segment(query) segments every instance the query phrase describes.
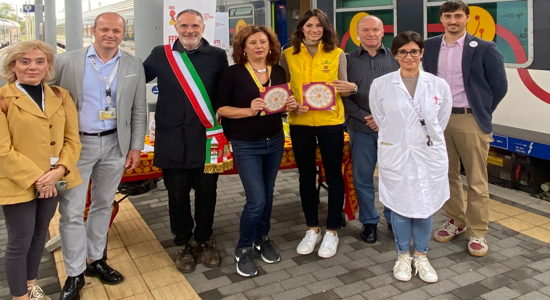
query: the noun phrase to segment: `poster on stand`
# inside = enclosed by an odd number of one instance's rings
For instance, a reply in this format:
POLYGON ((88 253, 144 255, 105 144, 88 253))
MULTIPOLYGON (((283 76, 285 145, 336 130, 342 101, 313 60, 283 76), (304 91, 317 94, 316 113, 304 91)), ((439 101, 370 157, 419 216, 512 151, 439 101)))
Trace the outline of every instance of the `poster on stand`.
POLYGON ((214 35, 216 24, 216 0, 185 1, 177 0, 164 0, 163 19, 164 17, 163 26, 163 42, 166 44, 174 42, 177 39, 178 35, 175 27, 177 14, 182 11, 188 9, 193 9, 199 11, 203 15, 205 26, 205 30, 203 36, 210 44, 214 45, 214 35))

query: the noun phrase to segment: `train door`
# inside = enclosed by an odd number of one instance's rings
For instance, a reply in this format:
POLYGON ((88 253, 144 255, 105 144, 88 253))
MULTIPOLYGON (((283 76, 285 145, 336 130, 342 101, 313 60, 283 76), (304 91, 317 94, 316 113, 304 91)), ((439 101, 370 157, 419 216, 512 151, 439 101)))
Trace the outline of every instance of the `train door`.
POLYGON ((272 22, 271 26, 273 30, 278 37, 280 43, 282 47, 287 43, 288 39, 287 24, 287 7, 286 0, 281 1, 271 2, 271 12, 272 14, 271 21, 272 22))

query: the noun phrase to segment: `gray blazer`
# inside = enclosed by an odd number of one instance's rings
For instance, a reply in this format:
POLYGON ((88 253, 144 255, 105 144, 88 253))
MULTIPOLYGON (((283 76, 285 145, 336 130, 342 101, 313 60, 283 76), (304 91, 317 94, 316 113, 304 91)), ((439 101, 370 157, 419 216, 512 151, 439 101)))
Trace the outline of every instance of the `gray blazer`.
MULTIPOLYGON (((146 88, 145 75, 141 59, 131 55, 121 50, 117 87, 117 128, 119 144, 123 156, 125 156, 130 149, 135 150, 142 150, 144 146, 144 141, 147 125, 146 88)), ((86 54, 88 47, 77 50, 61 54, 56 57, 54 84, 66 89, 70 92, 78 110, 80 110, 83 96, 83 79, 86 54)))

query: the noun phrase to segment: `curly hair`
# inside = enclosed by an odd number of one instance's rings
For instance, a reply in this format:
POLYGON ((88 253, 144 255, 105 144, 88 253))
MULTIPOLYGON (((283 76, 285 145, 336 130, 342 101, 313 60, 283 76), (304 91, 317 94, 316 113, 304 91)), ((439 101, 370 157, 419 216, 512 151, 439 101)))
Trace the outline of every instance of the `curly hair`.
POLYGON ((267 36, 269 44, 270 51, 266 58, 266 64, 271 65, 278 63, 281 57, 281 46, 276 35, 268 28, 264 26, 259 26, 249 25, 245 27, 240 29, 233 39, 233 53, 232 55, 233 59, 236 64, 245 64, 248 60, 244 50, 246 46, 246 42, 251 35, 261 32, 267 36))
POLYGON ((327 15, 322 11, 318 9, 314 9, 312 10, 308 10, 301 18, 298 22, 295 32, 292 35, 291 40, 294 50, 293 54, 299 53, 301 49, 301 44, 305 37, 303 30, 304 26, 311 17, 317 17, 319 21, 323 27, 323 35, 321 39, 324 45, 323 50, 327 53, 337 48, 338 42, 338 38, 337 34, 334 30, 334 27, 330 21, 327 15))
POLYGON ((2 68, 1 75, 5 80, 11 83, 17 79, 15 72, 11 70, 15 64, 16 60, 20 58, 24 55, 29 51, 36 49, 42 51, 46 56, 49 66, 48 70, 45 76, 42 80, 42 82, 47 82, 51 81, 54 77, 55 73, 54 64, 54 53, 52 49, 49 45, 42 41, 38 40, 34 40, 30 41, 21 41, 14 44, 8 48, 5 58, 2 64, 2 68))

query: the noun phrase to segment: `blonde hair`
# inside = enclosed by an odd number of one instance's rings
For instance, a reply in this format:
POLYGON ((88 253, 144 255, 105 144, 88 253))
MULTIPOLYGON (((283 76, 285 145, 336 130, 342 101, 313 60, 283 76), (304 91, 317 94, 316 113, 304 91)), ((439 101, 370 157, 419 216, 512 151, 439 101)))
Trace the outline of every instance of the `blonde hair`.
POLYGON ((0 75, 6 80, 11 83, 17 79, 15 72, 11 70, 15 64, 16 60, 20 58, 28 52, 32 50, 37 49, 43 52, 46 56, 47 60, 49 64, 49 68, 45 76, 42 80, 42 82, 48 82, 53 79, 55 74, 54 63, 54 53, 49 45, 42 41, 38 40, 34 40, 32 41, 21 41, 14 44, 7 49, 4 60, 2 64, 2 70, 0 75))

